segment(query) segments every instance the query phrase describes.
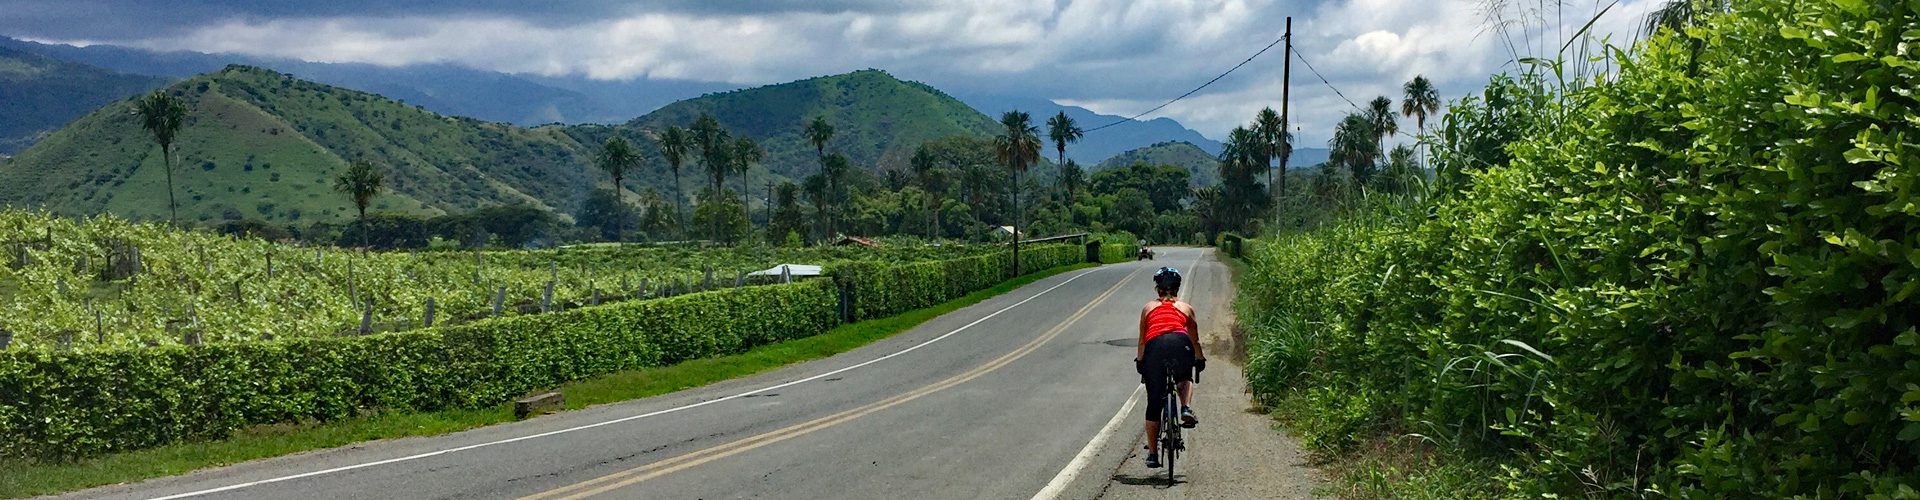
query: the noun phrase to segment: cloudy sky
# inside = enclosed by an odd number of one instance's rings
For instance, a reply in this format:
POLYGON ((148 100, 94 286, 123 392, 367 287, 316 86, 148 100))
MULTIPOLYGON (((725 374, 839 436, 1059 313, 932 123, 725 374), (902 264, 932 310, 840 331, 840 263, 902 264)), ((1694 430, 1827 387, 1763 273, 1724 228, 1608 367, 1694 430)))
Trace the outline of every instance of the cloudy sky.
MULTIPOLYGON (((667 78, 764 84, 872 67, 959 93, 989 93, 1041 97, 1117 115, 1132 115, 1184 93, 1245 59, 1282 35, 1284 18, 1294 16, 1293 122, 1304 145, 1325 143, 1333 123, 1352 108, 1301 63, 1310 63, 1347 97, 1361 104, 1379 94, 1399 99, 1399 85, 1418 73, 1435 80, 1448 101, 1478 89, 1491 73, 1508 70, 1514 55, 1550 54, 1599 10, 1611 5, 1592 30, 1622 44, 1657 0, 1570 0, 1521 4, 1513 0, 982 0, 969 2, 918 0, 666 0, 640 3, 599 0, 202 0, 0 0, 0 35, 57 43, 93 43, 389 65, 451 63, 499 71, 612 79, 667 78), (1510 21, 1506 30, 1494 29, 1490 16, 1510 21)), ((1278 106, 1281 84, 1281 50, 1276 48, 1214 85, 1151 116, 1168 116, 1217 139, 1263 106, 1278 106)))

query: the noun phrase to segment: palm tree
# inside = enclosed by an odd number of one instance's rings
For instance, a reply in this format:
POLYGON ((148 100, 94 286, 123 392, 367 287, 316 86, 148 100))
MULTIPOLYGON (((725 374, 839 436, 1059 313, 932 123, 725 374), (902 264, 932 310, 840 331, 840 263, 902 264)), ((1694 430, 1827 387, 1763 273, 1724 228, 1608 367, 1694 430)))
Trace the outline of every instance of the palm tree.
POLYGON ((1337 125, 1334 136, 1329 142, 1330 154, 1329 163, 1346 167, 1352 175, 1355 186, 1364 186, 1370 180, 1379 151, 1378 133, 1373 130, 1374 124, 1369 114, 1350 114, 1337 125))
POLYGON ((821 174, 825 182, 823 198, 826 204, 822 209, 827 221, 827 238, 831 239, 837 236, 837 218, 848 198, 846 182, 851 169, 851 164, 848 158, 843 155, 836 153, 824 156, 821 174))
POLYGON ((730 157, 734 163, 736 173, 740 175, 742 184, 743 210, 746 210, 750 199, 748 195, 748 174, 751 168, 764 159, 764 150, 748 137, 740 137, 735 140, 730 157))
POLYGON ((909 162, 910 167, 915 175, 916 179, 926 194, 930 214, 928 232, 928 239, 937 238, 936 232, 938 227, 939 207, 939 195, 933 188, 936 164, 937 160, 924 143, 917 147, 909 162))
POLYGON ((676 223, 681 223, 684 210, 682 205, 684 197, 681 191, 680 175, 681 167, 692 146, 690 134, 684 129, 677 126, 669 125, 655 139, 663 157, 668 163, 674 179, 674 193, 676 216, 676 223))
POLYGON ((1371 127, 1376 147, 1375 151, 1384 151, 1384 137, 1395 135, 1398 131, 1391 100, 1383 96, 1379 96, 1369 102, 1365 117, 1371 127))
MULTIPOLYGON (((596 156, 595 161, 598 166, 609 173, 613 180, 614 199, 620 203, 624 204, 624 198, 621 194, 622 182, 625 173, 637 166, 640 160, 640 156, 624 138, 617 135, 608 139, 600 153, 596 156)), ((614 226, 614 234, 618 235, 622 229, 620 221, 616 220, 614 226)))
POLYGON ((366 211, 372 199, 385 185, 385 176, 369 162, 362 160, 356 160, 349 165, 346 171, 336 178, 333 187, 337 191, 349 196, 358 213, 363 246, 367 246, 369 229, 366 222, 366 211))
POLYGON ((1075 200, 1075 193, 1085 181, 1085 175, 1084 170, 1075 162, 1069 159, 1061 169, 1061 177, 1060 182, 1066 191, 1067 203, 1072 204, 1075 200))
POLYGON ((1436 90, 1428 79, 1421 75, 1417 75, 1403 86, 1404 97, 1402 101, 1401 109, 1402 115, 1415 118, 1418 133, 1424 137, 1424 121, 1439 110, 1440 103, 1436 90))
POLYGON ((1020 276, 1019 259, 1019 242, 1021 215, 1019 195, 1020 183, 1020 173, 1025 171, 1030 164, 1038 160, 1041 146, 1037 128, 1031 124, 1030 116, 1025 112, 1014 110, 1004 113, 1001 122, 1004 128, 1002 135, 996 137, 994 145, 997 158, 1011 169, 1013 178, 1010 188, 1013 204, 1013 276, 1020 276))
POLYGON ((712 180, 715 195, 719 194, 724 187, 724 180, 731 167, 727 157, 731 151, 730 133, 720 125, 714 117, 703 112, 690 127, 692 143, 699 149, 703 165, 707 169, 712 180))
POLYGON ((803 134, 810 143, 816 147, 817 157, 825 158, 824 147, 831 139, 835 132, 834 127, 827 122, 823 116, 817 116, 803 129, 803 134))
POLYGON ((1084 137, 1085 133, 1075 122, 1062 111, 1047 121, 1049 139, 1056 145, 1059 160, 1057 164, 1063 166, 1067 163, 1064 154, 1067 143, 1076 142, 1084 137))
POLYGON ((157 90, 136 103, 136 109, 143 128, 150 132, 162 149, 164 166, 169 198, 170 224, 177 224, 177 206, 173 185, 171 159, 171 147, 179 131, 183 127, 187 109, 182 99, 168 94, 163 90, 157 90))
MULTIPOLYGON (((1268 107, 1257 113, 1252 131, 1265 148, 1265 159, 1260 162, 1263 167, 1269 165, 1272 159, 1290 156, 1291 148, 1291 134, 1286 129, 1286 125, 1275 111, 1268 107)), ((1279 173, 1279 184, 1275 184, 1274 173, 1271 168, 1267 168, 1268 184, 1272 193, 1285 193, 1284 185, 1286 178, 1285 164, 1283 160, 1279 173)))

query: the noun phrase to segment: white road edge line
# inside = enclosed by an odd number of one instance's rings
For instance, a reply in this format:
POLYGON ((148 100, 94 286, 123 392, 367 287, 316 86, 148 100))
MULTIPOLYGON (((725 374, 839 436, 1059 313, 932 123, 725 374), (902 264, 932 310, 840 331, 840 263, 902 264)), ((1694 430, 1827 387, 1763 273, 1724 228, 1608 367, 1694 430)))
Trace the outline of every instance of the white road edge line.
POLYGON ((1082 272, 1058 284, 937 337, 890 354, 843 368, 805 378, 706 401, 610 420, 524 436, 412 455, 297 474, 154 498, 151 500, 171 500, 236 490, 262 485, 437 456, 457 452, 562 434, 686 410, 771 391, 836 375, 905 354, 952 336, 1090 274, 1109 268, 1101 267, 1082 272))
POLYGON ((1127 416, 1132 413, 1139 399, 1144 386, 1143 385, 1136 388, 1122 407, 1092 440, 1041 490, 1032 497, 1033 500, 1053 500, 1063 493, 1068 486, 1076 480, 1082 471, 1091 465, 1091 458, 1105 447, 1106 442, 1118 431, 1118 427, 1128 420, 1127 416))

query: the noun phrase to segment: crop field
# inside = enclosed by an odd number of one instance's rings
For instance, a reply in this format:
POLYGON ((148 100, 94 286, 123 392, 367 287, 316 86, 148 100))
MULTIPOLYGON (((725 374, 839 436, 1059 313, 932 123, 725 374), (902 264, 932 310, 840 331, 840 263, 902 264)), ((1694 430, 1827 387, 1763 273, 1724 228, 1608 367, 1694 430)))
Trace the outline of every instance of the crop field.
POLYGON ((998 248, 990 246, 895 244, 881 247, 729 248, 594 246, 541 250, 365 253, 333 248, 299 247, 101 217, 80 221, 24 211, 0 211, 0 343, 17 350, 227 342, 403 330, 425 326, 430 314, 436 324, 568 309, 599 303, 738 286, 744 273, 783 263, 908 262, 982 255, 998 248))

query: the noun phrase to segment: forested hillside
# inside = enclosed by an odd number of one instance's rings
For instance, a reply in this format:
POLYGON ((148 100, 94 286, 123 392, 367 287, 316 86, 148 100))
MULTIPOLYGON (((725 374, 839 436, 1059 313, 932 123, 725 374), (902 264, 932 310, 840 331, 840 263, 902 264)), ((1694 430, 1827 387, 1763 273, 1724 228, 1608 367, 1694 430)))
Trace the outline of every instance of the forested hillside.
POLYGON ((0 155, 15 154, 43 136, 103 105, 161 86, 166 81, 160 78, 118 73, 100 68, 51 59, 0 45, 0 155))

